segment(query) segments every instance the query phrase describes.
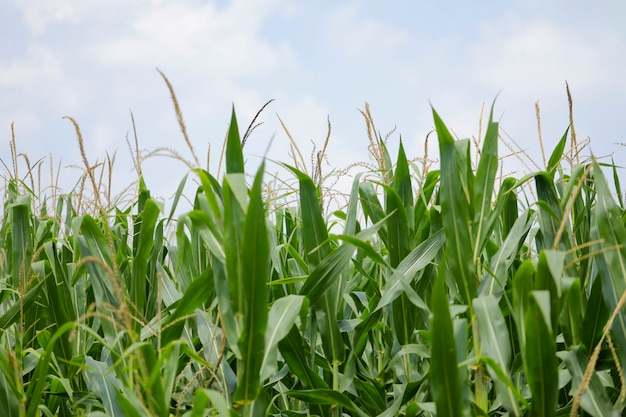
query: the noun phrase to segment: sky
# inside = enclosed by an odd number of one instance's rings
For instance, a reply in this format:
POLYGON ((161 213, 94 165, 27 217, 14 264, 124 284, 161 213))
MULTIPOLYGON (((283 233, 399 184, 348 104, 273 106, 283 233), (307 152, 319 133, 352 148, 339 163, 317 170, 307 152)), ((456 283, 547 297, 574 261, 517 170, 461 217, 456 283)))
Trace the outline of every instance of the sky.
MULTIPOLYGON (((538 137, 535 104, 539 101, 544 145, 550 151, 569 126, 566 80, 573 96, 574 124, 579 141, 590 138, 587 154, 610 155, 626 165, 626 114, 626 2, 618 0, 581 1, 577 0, 457 1, 347 1, 243 0, 223 1, 179 0, 0 0, 0 159, 4 162, 3 177, 11 170, 10 139, 13 122, 18 153, 26 154, 33 164, 40 160, 44 174, 60 165, 59 183, 68 192, 80 176, 81 159, 74 128, 64 116, 72 116, 80 126, 90 164, 116 153, 113 184, 119 191, 136 178, 127 138, 133 141, 132 110, 140 149, 145 153, 161 147, 173 148, 189 161, 193 159, 178 126, 170 94, 157 68, 167 76, 176 92, 191 142, 204 168, 210 146, 209 171, 217 176, 220 151, 234 105, 242 132, 266 101, 275 99, 257 119, 264 123, 256 129, 244 148, 248 169, 253 173, 265 152, 271 160, 289 162, 289 140, 277 118, 281 117, 306 159, 325 143, 328 119, 332 126, 325 171, 359 162, 370 162, 366 125, 360 112, 368 101, 377 129, 384 136, 393 131, 387 142, 394 157, 400 138, 410 159, 424 157, 425 139, 434 126, 431 105, 458 138, 478 138, 482 106, 486 115, 495 99, 494 115, 508 143, 526 150, 528 169, 544 168, 538 137)), ((146 159, 142 165, 147 187, 167 204, 188 169, 182 162, 166 156, 146 159)), ((520 177, 526 168, 512 157, 503 159, 503 171, 520 177)), ((270 162, 267 171, 287 175, 281 167, 270 162)), ((429 158, 436 159, 436 143, 431 135, 429 158)), ((350 177, 345 175, 339 186, 349 185, 350 177)), ((502 142, 500 155, 511 153, 502 142)), ((48 173, 41 182, 49 185, 48 173)))

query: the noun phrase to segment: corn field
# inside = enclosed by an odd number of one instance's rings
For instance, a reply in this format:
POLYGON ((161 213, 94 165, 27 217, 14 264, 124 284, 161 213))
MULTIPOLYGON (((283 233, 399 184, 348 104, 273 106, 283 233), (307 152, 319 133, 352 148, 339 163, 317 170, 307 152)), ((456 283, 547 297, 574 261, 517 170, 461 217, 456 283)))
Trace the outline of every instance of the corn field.
MULTIPOLYGON (((234 110, 225 150, 225 173, 220 180, 198 167, 189 174, 198 182, 191 211, 175 216, 164 212, 140 177, 137 195, 130 204, 107 208, 94 192, 94 211, 79 210, 74 193, 59 195, 49 207, 23 179, 11 176, 6 183, 0 233, 0 415, 5 416, 285 416, 620 416, 625 408, 626 320, 626 218, 616 166, 592 160, 581 162, 567 158, 568 132, 558 141, 543 171, 516 178, 498 178, 498 124, 489 117, 478 158, 471 159, 471 140, 455 140, 438 114, 433 110, 441 167, 427 172, 408 160, 402 145, 394 158, 377 135, 383 165, 378 172, 356 175, 345 207, 329 214, 323 209, 321 184, 301 170, 284 163, 298 187, 294 204, 273 205, 265 190, 265 164, 255 173, 246 173, 241 139, 234 110)), ((86 181, 97 185, 92 170, 87 169, 86 181)))

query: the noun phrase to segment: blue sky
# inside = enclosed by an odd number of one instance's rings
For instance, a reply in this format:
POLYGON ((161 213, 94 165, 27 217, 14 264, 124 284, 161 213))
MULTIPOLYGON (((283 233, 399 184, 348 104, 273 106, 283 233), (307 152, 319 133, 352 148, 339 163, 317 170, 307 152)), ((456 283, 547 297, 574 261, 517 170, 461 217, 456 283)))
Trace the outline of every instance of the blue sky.
MULTIPOLYGON (((430 103, 459 137, 476 137, 482 103, 488 108, 499 92, 494 113, 511 140, 527 150, 539 167, 543 165, 537 137, 535 102, 541 103, 544 143, 551 149, 569 124, 565 80, 569 82, 574 100, 575 128, 580 140, 589 137, 594 155, 613 154, 617 163, 624 161, 626 137, 626 2, 621 0, 579 1, 392 1, 326 1, 308 2, 291 0, 227 1, 110 0, 103 2, 72 0, 5 0, 0 18, 0 115, 1 159, 10 167, 10 124, 14 121, 18 149, 35 161, 52 153, 55 165, 80 165, 80 157, 72 125, 61 117, 72 116, 80 124, 91 162, 118 151, 114 179, 120 189, 135 177, 125 138, 133 135, 129 109, 135 116, 140 147, 147 150, 168 146, 191 158, 178 127, 167 89, 155 68, 161 69, 174 85, 193 145, 204 164, 209 143, 212 154, 210 170, 215 174, 218 156, 234 102, 242 131, 266 100, 276 99, 260 117, 264 124, 257 129, 244 150, 249 164, 255 167, 273 135, 269 156, 287 161, 288 140, 275 115, 282 118, 306 156, 325 139, 328 116, 332 124, 328 163, 333 167, 368 160, 366 127, 359 110, 369 101, 378 130, 383 134, 397 128, 388 145, 395 152, 401 134, 409 158, 423 157, 424 139, 433 126, 430 103)), ((151 158, 143 163, 147 183, 156 195, 168 200, 187 169, 182 163, 166 158, 151 158)), ((60 179, 67 189, 79 177, 78 169, 63 168, 60 179)), ((523 165, 508 157, 502 170, 522 176, 523 165)), ((501 156, 510 153, 501 145, 501 156)))

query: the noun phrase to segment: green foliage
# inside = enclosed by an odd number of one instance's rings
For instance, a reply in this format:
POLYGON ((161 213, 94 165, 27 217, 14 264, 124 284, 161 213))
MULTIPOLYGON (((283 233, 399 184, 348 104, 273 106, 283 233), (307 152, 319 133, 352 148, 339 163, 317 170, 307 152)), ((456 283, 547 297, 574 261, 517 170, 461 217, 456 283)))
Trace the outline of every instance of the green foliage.
MULTIPOLYGON (((408 159, 402 142, 394 160, 378 136, 382 172, 356 176, 345 208, 336 211, 333 218, 323 212, 322 189, 306 173, 284 164, 298 182, 297 205, 271 207, 264 186, 264 162, 252 178, 245 175, 243 147, 233 110, 225 148, 226 172, 220 182, 207 171, 194 169, 198 184, 191 211, 166 218, 141 177, 136 198, 129 206, 87 214, 74 209, 72 194, 59 198, 52 214, 45 206, 35 209, 39 197, 16 178, 8 180, 0 226, 0 414, 10 416, 68 415, 115 416, 420 416, 546 416, 585 413, 594 416, 621 415, 626 407, 623 368, 626 361, 626 259, 624 214, 616 168, 610 166, 616 190, 610 188, 600 164, 562 166, 567 131, 552 153, 545 171, 498 181, 498 125, 490 117, 477 161, 471 160, 471 141, 454 139, 438 114, 433 110, 441 161, 440 169, 421 173, 408 159)), ((176 192, 174 206, 181 200, 186 177, 176 192)))

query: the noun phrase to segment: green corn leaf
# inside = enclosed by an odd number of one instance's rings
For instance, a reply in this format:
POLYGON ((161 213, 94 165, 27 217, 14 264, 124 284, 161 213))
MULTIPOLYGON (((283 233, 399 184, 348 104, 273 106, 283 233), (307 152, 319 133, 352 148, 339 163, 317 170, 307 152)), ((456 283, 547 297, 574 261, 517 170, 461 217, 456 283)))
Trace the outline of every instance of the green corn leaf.
POLYGON ((569 131, 569 127, 565 132, 562 137, 557 144, 552 153, 549 159, 546 169, 547 172, 553 175, 557 169, 561 161, 563 154, 567 142, 567 138, 569 131))
MULTIPOLYGON (((411 250, 414 225, 412 217, 414 213, 411 179, 408 167, 407 158, 401 142, 400 144, 396 168, 392 181, 392 187, 384 186, 386 199, 386 206, 388 218, 386 223, 387 237, 386 245, 389 253, 389 263, 394 269, 411 250)), ((412 335, 416 329, 417 310, 404 293, 393 301, 392 311, 393 315, 393 326, 400 345, 406 345, 412 342, 412 335)))
POLYGON ((525 324, 526 340, 524 354, 524 364, 529 387, 532 395, 531 406, 531 415, 536 416, 553 416, 556 407, 558 392, 558 375, 555 337, 551 326, 550 295, 549 291, 532 291, 529 296, 527 310, 525 314, 525 324))
POLYGON ((455 158, 460 188, 462 191, 463 200, 467 206, 469 219, 473 219, 474 214, 473 212, 474 208, 471 204, 471 200, 474 193, 474 188, 475 178, 473 174, 470 148, 471 144, 469 139, 460 139, 453 142, 455 150, 455 158))
POLYGON ((233 105, 230 124, 228 132, 225 155, 226 159, 226 171, 228 174, 233 173, 244 173, 244 165, 243 150, 236 117, 235 112, 234 105, 233 105))
POLYGON ((265 335, 265 350, 261 367, 261 381, 265 381, 276 370, 276 361, 278 350, 278 343, 288 335, 302 307, 304 300, 304 296, 292 295, 278 299, 272 306, 269 312, 268 325, 265 335))
POLYGON ((10 234, 9 238, 10 246, 6 249, 10 249, 10 270, 13 283, 15 287, 25 288, 29 277, 24 275, 27 273, 33 251, 33 232, 31 222, 31 198, 27 195, 17 195, 7 204, 8 212, 8 217, 10 221, 10 234))
MULTIPOLYGON (((4 331, 12 325, 16 323, 20 318, 21 311, 30 310, 35 304, 42 292, 42 289, 46 283, 46 278, 37 281, 33 286, 33 283, 26 293, 22 297, 21 303, 12 303, 9 308, 0 315, 0 331, 4 331)), ((45 277, 49 277, 52 275, 48 275, 45 277)))
POLYGON ((501 212, 502 216, 502 235, 507 237, 516 222, 520 212, 517 197, 513 190, 515 189, 516 179, 508 177, 503 181, 498 193, 497 204, 502 204, 503 207, 501 212))
POLYGON ((254 183, 250 193, 250 201, 245 218, 242 235, 244 244, 240 247, 242 264, 239 292, 239 299, 243 300, 243 330, 238 343, 242 356, 243 369, 238 369, 238 385, 233 399, 245 404, 256 399, 260 392, 260 374, 265 348, 265 336, 268 318, 268 294, 267 283, 269 274, 270 256, 270 251, 264 204, 262 198, 264 163, 262 163, 255 177, 254 183))
POLYGON ((20 394, 15 382, 15 378, 13 369, 11 369, 8 363, 8 358, 4 349, 0 347, 0 403, 3 408, 3 412, 6 417, 19 417, 19 405, 20 403, 19 398, 23 396, 23 393, 20 394))
MULTIPOLYGON (((601 382, 597 374, 594 371, 587 387, 583 392, 580 404, 583 410, 595 417, 616 417, 622 414, 614 408, 607 394, 606 389, 601 382)), ((586 355, 581 351, 580 347, 577 346, 572 349, 567 351, 561 351, 557 354, 566 364, 569 371, 573 379, 572 384, 573 389, 576 391, 582 382, 588 361, 586 355)))
POLYGON ((183 295, 183 297, 174 304, 175 310, 173 314, 169 315, 163 323, 163 330, 161 333, 161 344, 164 346, 180 338, 185 324, 184 318, 208 301, 208 298, 213 285, 213 281, 212 270, 208 269, 194 279, 189 287, 183 295))
MULTIPOLYGON (((204 360, 211 366, 216 367, 219 363, 219 367, 215 369, 215 373, 220 383, 224 388, 225 392, 232 394, 236 388, 237 382, 237 377, 230 365, 221 360, 222 350, 225 336, 223 331, 207 312, 197 310, 195 314, 195 321, 198 331, 198 337, 203 347, 202 351, 204 360)), ((194 349, 189 356, 196 355, 194 349)), ((183 345, 184 348, 188 345, 183 345)), ((198 362, 203 362, 203 359, 198 362)))
POLYGON ((326 389, 316 389, 312 390, 308 390, 288 391, 286 394, 294 398, 313 404, 317 404, 338 405, 343 407, 348 410, 352 411, 356 416, 363 417, 367 417, 368 415, 357 407, 356 404, 345 395, 337 391, 326 389))
MULTIPOLYGON (((237 317, 242 317, 245 309, 246 286, 244 282, 247 278, 243 270, 244 261, 243 257, 244 239, 243 232, 247 206, 247 192, 244 174, 227 174, 224 178, 224 228, 223 245, 226 258, 226 267, 231 307, 237 317)), ((241 323, 237 323, 237 332, 241 332, 241 323)))
POLYGON ((445 234, 443 230, 440 230, 421 243, 407 256, 404 259, 392 275, 388 277, 382 292, 382 296, 377 305, 376 310, 380 309, 387 305, 397 298, 402 292, 404 287, 403 284, 415 277, 417 272, 425 268, 430 264, 441 249, 445 240, 445 234))
POLYGON ((583 319, 583 297, 579 278, 568 278, 564 280, 564 290, 563 305, 559 319, 564 338, 567 346, 578 345, 582 343, 583 319))
POLYGON ((147 410, 145 404, 138 397, 134 391, 128 387, 122 384, 122 392, 119 393, 117 397, 119 405, 122 410, 125 417, 144 417, 149 414, 149 410, 147 410))
POLYGON ((450 313, 445 281, 445 269, 441 268, 433 288, 431 309, 433 314, 431 325, 432 340, 430 380, 431 387, 437 408, 437 415, 454 416, 462 416, 462 410, 461 400, 462 395, 458 372, 457 357, 452 319, 450 313))
POLYGON ((550 296, 551 328, 556 329, 558 313, 560 309, 562 289, 562 279, 565 254, 559 251, 545 250, 540 253, 535 278, 534 290, 546 290, 550 292, 550 296))
POLYGON ((120 406, 117 393, 121 390, 121 382, 113 375, 111 365, 97 360, 87 355, 86 359, 87 373, 87 382, 90 389, 100 400, 107 414, 113 417, 123 417, 125 415, 120 406))
POLYGON ((520 404, 525 408, 529 405, 527 401, 522 395, 516 385, 512 382, 510 372, 503 370, 492 357, 481 357, 481 361, 486 365, 490 376, 493 379, 496 392, 500 400, 508 411, 513 415, 518 416, 522 415, 520 404))
POLYGON ((615 162, 613 158, 611 158, 611 167, 613 175, 613 179, 615 187, 615 190, 619 205, 620 208, 624 209, 624 204, 621 185, 618 170, 619 167, 615 164, 615 162))
MULTIPOLYGON (((206 198, 206 202, 208 209, 206 212, 212 214, 213 218, 215 218, 217 223, 221 223, 223 216, 223 190, 216 178, 214 178, 211 174, 204 170, 196 169, 194 171, 200 179, 202 186, 200 190, 202 195, 206 198)), ((194 207, 194 209, 198 209, 200 207, 194 207)))
POLYGON ((191 417, 204 417, 206 414, 207 406, 209 402, 213 405, 213 409, 217 412, 219 417, 228 417, 237 415, 235 411, 230 409, 223 393, 215 390, 203 389, 198 389, 195 394, 194 405, 191 417))
POLYGON ((525 321, 526 313, 528 310, 528 297, 534 286, 535 272, 535 268, 533 262, 528 259, 522 263, 515 274, 513 280, 513 307, 514 317, 520 343, 520 348, 524 351, 526 343, 526 332, 525 321))
POLYGON ((306 352, 303 339, 298 330, 293 326, 288 335, 279 342, 279 348, 281 355, 289 366, 290 370, 295 374, 300 382, 306 387, 311 389, 318 388, 328 388, 327 383, 316 373, 311 364, 307 361, 306 352))
POLYGON ((508 277, 508 272, 514 262, 519 259, 518 252, 524 241, 533 223, 534 216, 527 214, 518 217, 509 232, 492 258, 490 262, 490 272, 486 273, 481 282, 479 290, 481 295, 490 295, 488 294, 498 295, 504 290, 508 277))
POLYGON ((357 217, 358 201, 358 197, 361 175, 362 177, 362 173, 358 173, 354 178, 351 191, 350 198, 348 202, 348 206, 346 212, 346 216, 344 228, 344 235, 353 236, 357 231, 357 225, 358 221, 357 217))
POLYGON ((300 188, 300 207, 302 219, 302 238, 305 250, 306 258, 310 268, 317 266, 332 250, 330 245, 327 227, 323 217, 321 205, 318 192, 311 178, 295 168, 285 165, 289 169, 295 174, 298 179, 300 188))
POLYGON ((305 174, 292 167, 285 166, 295 174, 299 181, 300 189, 300 207, 302 218, 302 239, 308 264, 310 275, 301 288, 299 294, 307 296, 314 308, 323 348, 329 361, 336 364, 341 363, 345 360, 345 347, 343 343, 337 322, 337 302, 343 274, 348 264, 354 249, 345 245, 341 248, 333 251, 330 242, 326 225, 322 213, 318 192, 312 180, 305 174))
POLYGON ((362 408, 369 411, 370 415, 372 414, 377 415, 384 412, 387 408, 387 406, 384 387, 376 381, 372 380, 368 380, 367 382, 357 378, 353 380, 358 394, 355 400, 362 408))
POLYGON ((390 265, 395 268, 410 251, 411 242, 410 240, 411 230, 406 209, 400 196, 395 190, 388 186, 384 186, 386 198, 387 212, 387 223, 386 221, 387 239, 386 244, 389 254, 390 265))
POLYGON ((150 279, 148 276, 148 267, 151 262, 150 255, 155 245, 155 233, 156 225, 160 211, 159 207, 149 196, 149 191, 143 187, 140 189, 139 206, 141 211, 136 218, 134 244, 134 251, 132 265, 133 272, 127 285, 129 289, 130 300, 140 314, 145 315, 145 310, 147 298, 147 286, 151 284, 155 285, 154 278, 150 279))
MULTIPOLYGON (((51 316, 50 330, 54 331, 67 322, 71 321, 68 309, 72 306, 65 301, 72 298, 64 298, 63 295, 69 296, 69 292, 62 292, 65 288, 65 282, 58 283, 53 275, 49 262, 45 261, 38 261, 31 264, 32 272, 43 279, 46 283, 46 293, 49 302, 47 308, 48 312, 51 316)), ((68 337, 62 337, 55 350, 55 354, 59 358, 70 362, 73 355, 72 348, 72 344, 68 337)))
MULTIPOLYGON (((593 169, 597 190, 597 202, 595 208, 595 218, 598 226, 594 231, 595 242, 602 241, 594 246, 595 258, 598 269, 598 275, 602 282, 602 290, 605 302, 612 312, 617 306, 626 289, 626 248, 624 244, 626 240, 626 228, 621 220, 623 213, 615 202, 600 166, 596 163, 593 169)), ((611 329, 612 335, 620 348, 623 362, 626 357, 626 314, 622 309, 617 315, 611 329)))
POLYGON ((603 329, 610 315, 610 311, 603 299, 602 280, 597 276, 593 281, 585 312, 582 323, 582 344, 586 347, 588 351, 592 351, 595 347, 602 337, 603 329))
POLYGON ((413 217, 415 222, 416 236, 417 240, 421 241, 427 238, 431 226, 430 221, 428 208, 431 204, 431 200, 436 187, 439 183, 440 173, 437 169, 432 171, 429 171, 417 197, 414 207, 414 213, 413 217))
POLYGON ((498 373, 495 366, 488 367, 488 371, 496 386, 496 391, 499 397, 508 410, 515 415, 520 415, 520 412, 515 392, 510 388, 510 375, 508 371, 511 363, 512 353, 508 328, 502 312, 499 307, 496 299, 492 294, 474 299, 474 308, 482 352, 482 358, 488 357, 494 361, 498 368, 504 375, 498 373))
MULTIPOLYGON (((168 417, 168 408, 165 394, 162 383, 162 364, 157 358, 157 354, 153 346, 149 343, 143 343, 137 348, 141 353, 141 359, 145 367, 145 371, 149 373, 143 375, 144 379, 145 389, 149 393, 149 397, 146 402, 150 409, 159 417, 168 417)), ((170 350, 166 346, 164 353, 170 350)))
POLYGON ((490 230, 487 226, 490 215, 492 197, 498 165, 498 123, 493 121, 493 106, 492 104, 482 150, 476 173, 474 193, 472 200, 473 204, 474 217, 473 221, 474 227, 474 257, 477 258, 479 253, 482 249, 482 243, 490 230))
POLYGON ((471 300, 477 296, 477 281, 476 270, 473 257, 467 255, 474 254, 469 226, 469 217, 467 201, 463 187, 465 173, 458 171, 458 158, 462 160, 467 156, 458 153, 452 136, 433 108, 433 115, 438 136, 441 162, 440 198, 441 202, 442 220, 446 236, 447 248, 447 264, 451 274, 455 279, 463 300, 472 309, 471 300))
POLYGON ((497 301, 495 297, 490 295, 477 298, 473 301, 481 344, 482 354, 490 357, 494 359, 502 369, 508 369, 511 361, 511 349, 508 328, 497 301))
MULTIPOLYGON (((542 239, 538 250, 554 248, 566 252, 572 248, 571 232, 569 227, 566 228, 559 241, 555 243, 557 236, 557 231, 561 224, 564 214, 552 179, 547 173, 538 173, 535 177, 539 209, 539 220, 542 239)), ((570 255, 568 262, 572 259, 570 255)))
MULTIPOLYGON (((385 217, 385 213, 379 200, 375 189, 372 183, 368 181, 359 184, 359 193, 361 204, 365 217, 373 223, 377 223, 385 217)), ((380 237, 383 242, 387 242, 387 233, 384 229, 379 232, 380 237)))

